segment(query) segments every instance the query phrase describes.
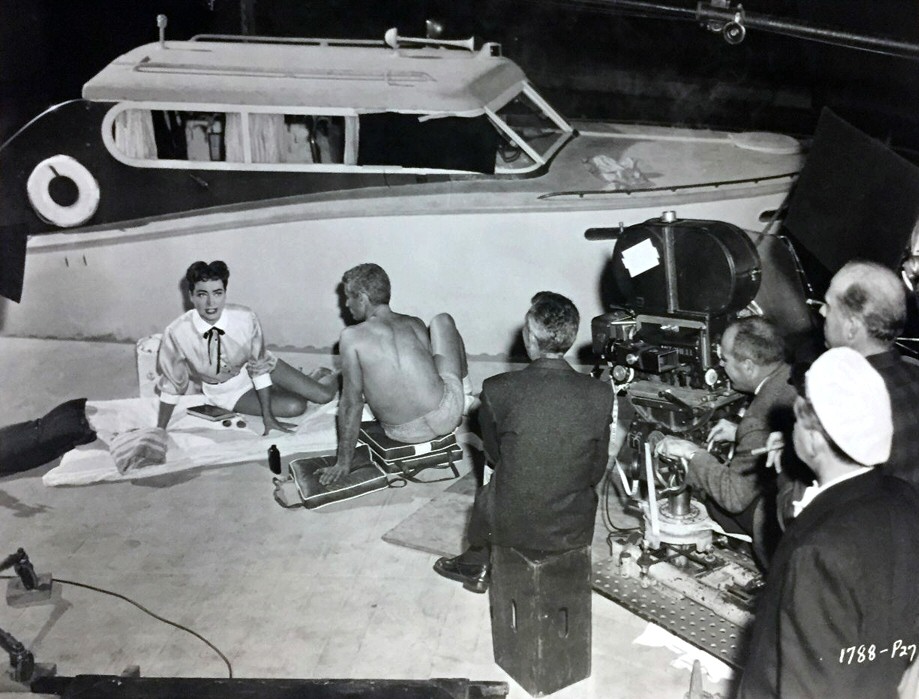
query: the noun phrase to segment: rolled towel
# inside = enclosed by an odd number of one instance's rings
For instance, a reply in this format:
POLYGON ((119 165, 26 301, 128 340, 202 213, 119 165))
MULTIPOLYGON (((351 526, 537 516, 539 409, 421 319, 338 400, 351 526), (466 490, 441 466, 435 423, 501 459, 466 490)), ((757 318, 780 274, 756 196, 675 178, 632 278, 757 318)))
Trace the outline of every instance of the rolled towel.
POLYGON ((134 429, 120 434, 112 439, 109 449, 119 473, 124 473, 131 470, 165 463, 166 459, 168 436, 166 430, 156 427, 134 429))

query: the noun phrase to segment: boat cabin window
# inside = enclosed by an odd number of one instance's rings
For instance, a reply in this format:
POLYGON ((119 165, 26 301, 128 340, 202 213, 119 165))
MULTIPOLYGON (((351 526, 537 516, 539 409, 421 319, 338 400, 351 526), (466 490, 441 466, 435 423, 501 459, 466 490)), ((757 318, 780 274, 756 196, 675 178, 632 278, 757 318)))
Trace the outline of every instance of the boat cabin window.
MULTIPOLYGON (((560 139, 566 137, 565 132, 537 105, 522 91, 512 100, 497 111, 497 115, 540 156, 544 156, 560 139)), ((496 165, 500 168, 523 169, 530 168, 535 164, 528 154, 503 133, 498 146, 498 160, 496 165)))
POLYGON ((414 114, 379 113, 360 115, 359 120, 358 164, 471 171, 488 174, 494 174, 498 134, 486 116, 474 117, 427 117, 414 114))
POLYGON ((115 149, 131 160, 154 160, 267 164, 346 164, 345 131, 346 125, 344 116, 288 114, 126 109, 119 112, 113 122, 113 138, 115 149))
POLYGON ((450 115, 385 112, 344 115, 167 109, 147 109, 132 105, 116 106, 109 117, 110 130, 104 137, 107 146, 120 161, 142 167, 266 170, 278 171, 322 169, 366 170, 371 172, 389 168, 495 174, 524 173, 538 167, 569 135, 523 91, 501 109, 469 117, 450 115))

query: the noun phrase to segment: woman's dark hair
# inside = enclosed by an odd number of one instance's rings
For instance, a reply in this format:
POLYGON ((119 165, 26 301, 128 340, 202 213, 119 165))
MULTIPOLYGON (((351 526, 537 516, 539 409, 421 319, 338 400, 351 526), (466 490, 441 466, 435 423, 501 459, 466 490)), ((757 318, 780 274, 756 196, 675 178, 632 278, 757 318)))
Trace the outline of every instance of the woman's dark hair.
POLYGON ((226 264, 220 260, 216 260, 209 263, 202 261, 197 261, 191 264, 187 269, 185 277, 187 284, 189 293, 193 293, 195 286, 198 282, 222 280, 225 290, 228 284, 229 274, 229 270, 226 264))

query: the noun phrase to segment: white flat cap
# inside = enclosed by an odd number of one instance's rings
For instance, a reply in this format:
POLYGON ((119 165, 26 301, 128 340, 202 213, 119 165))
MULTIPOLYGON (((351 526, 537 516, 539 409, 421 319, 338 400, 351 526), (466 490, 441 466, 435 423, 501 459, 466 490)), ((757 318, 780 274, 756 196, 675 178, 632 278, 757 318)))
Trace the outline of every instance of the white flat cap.
POLYGON ((862 355, 849 347, 836 347, 828 350, 817 359, 805 375, 806 393, 817 416, 827 433, 840 448, 855 461, 868 466, 882 464, 889 459, 893 429, 889 394, 881 376, 862 355))

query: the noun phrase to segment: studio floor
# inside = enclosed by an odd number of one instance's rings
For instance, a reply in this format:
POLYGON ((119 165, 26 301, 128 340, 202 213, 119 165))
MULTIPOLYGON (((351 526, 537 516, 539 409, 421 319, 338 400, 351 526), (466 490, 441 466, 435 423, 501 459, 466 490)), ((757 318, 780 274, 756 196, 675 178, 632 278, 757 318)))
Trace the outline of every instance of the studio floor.
MULTIPOLYGON (((316 511, 281 509, 272 497, 272 475, 262 461, 196 470, 151 480, 76 487, 46 488, 40 477, 58 462, 0 480, 0 558, 24 547, 39 573, 51 572, 56 580, 84 583, 126 596, 156 614, 202 634, 226 655, 236 678, 361 678, 420 679, 452 677, 509 682, 509 698, 529 696, 493 661, 488 596, 474 594, 432 572, 435 555, 387 543, 381 537, 443 491, 451 483, 419 484, 383 491, 316 511)), ((119 598, 58 582, 50 604, 21 608, 0 605, 0 626, 31 648, 38 662, 56 663, 58 675, 119 674, 128 666, 139 665, 142 676, 227 677, 229 668, 213 650, 194 637, 148 615, 119 598)), ((137 396, 135 346, 127 344, 0 338, 0 343, 0 427, 37 417, 64 400, 81 397, 97 400, 137 396)), ((669 649, 633 643, 649 624, 605 598, 593 594, 592 676, 553 695, 559 698, 682 699, 689 688, 690 670, 672 665, 679 655, 669 649)), ((493 362, 472 362, 471 373, 474 384, 503 367, 493 362)), ((705 691, 729 694, 729 683, 705 680, 705 691)), ((305 355, 293 358, 306 369, 324 357, 305 355)))

